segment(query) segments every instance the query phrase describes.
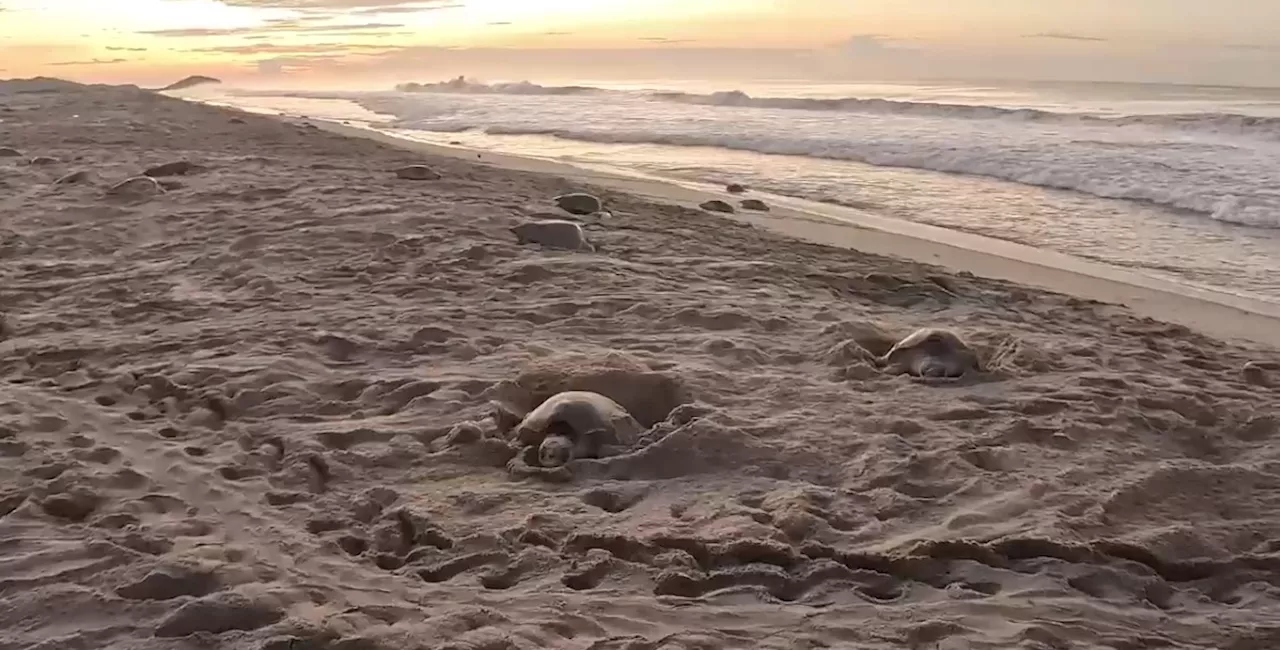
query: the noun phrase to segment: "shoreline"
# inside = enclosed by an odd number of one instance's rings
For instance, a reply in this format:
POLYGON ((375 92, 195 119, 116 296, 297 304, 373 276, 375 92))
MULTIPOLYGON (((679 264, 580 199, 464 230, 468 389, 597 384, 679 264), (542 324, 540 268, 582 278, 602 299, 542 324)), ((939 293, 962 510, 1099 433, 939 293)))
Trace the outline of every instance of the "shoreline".
MULTIPOLYGON (((746 196, 764 199, 772 209, 767 213, 741 211, 714 215, 757 226, 794 239, 940 266, 949 270, 998 279, 1127 308, 1139 315, 1180 325, 1223 340, 1246 340, 1280 349, 1280 304, 1165 280, 1054 251, 945 228, 870 215, 855 209, 755 191, 746 196)), ((519 171, 553 175, 658 202, 696 209, 699 203, 714 198, 733 199, 717 186, 632 174, 531 157, 436 144, 393 135, 371 127, 361 127, 313 117, 299 118, 261 113, 288 122, 305 121, 331 133, 368 139, 415 152, 458 159, 519 171)))

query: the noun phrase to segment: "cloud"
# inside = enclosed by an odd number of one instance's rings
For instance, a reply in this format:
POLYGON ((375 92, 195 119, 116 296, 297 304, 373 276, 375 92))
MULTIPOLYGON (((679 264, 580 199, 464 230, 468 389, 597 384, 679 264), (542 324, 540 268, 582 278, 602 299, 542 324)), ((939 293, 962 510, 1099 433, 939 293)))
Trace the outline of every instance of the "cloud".
POLYGON ((251 44, 195 48, 184 50, 193 53, 217 53, 247 56, 273 54, 323 56, 327 58, 337 58, 342 56, 375 53, 379 54, 400 49, 393 46, 366 44, 330 43, 286 45, 281 44, 253 43, 251 44))
MULTIPOLYGON (((414 35, 418 32, 408 31, 387 31, 379 30, 375 32, 365 31, 346 31, 324 32, 321 34, 326 37, 366 36, 377 33, 375 34, 380 37, 395 36, 409 36, 414 35)), ((263 35, 264 38, 270 38, 270 35, 263 35)))
POLYGON ((675 39, 664 37, 641 37, 637 40, 654 43, 675 44, 695 42, 693 39, 675 39))
POLYGON ((262 26, 235 28, 188 28, 144 31, 138 33, 163 37, 202 37, 258 35, 274 33, 310 33, 325 34, 373 31, 406 27, 402 24, 391 23, 323 24, 306 24, 318 20, 315 18, 301 18, 297 19, 281 19, 273 20, 262 26))
POLYGON ((136 47, 119 47, 107 46, 105 49, 109 51, 115 51, 138 52, 143 52, 147 51, 147 48, 136 47))
POLYGON ((1027 35, 1023 38, 1062 40, 1084 42, 1106 42, 1110 39, 1063 32, 1050 31, 1027 35))
POLYGON ((188 37, 219 36, 234 35, 254 31, 249 28, 228 29, 212 28, 184 28, 180 29, 153 30, 138 32, 143 34, 166 37, 188 37))
POLYGON ((358 14, 395 14, 418 13, 428 11, 461 8, 465 6, 462 2, 441 2, 440 3, 427 5, 398 5, 367 7, 355 9, 349 9, 342 12, 347 15, 358 14))
POLYGON ((1219 46, 1224 49, 1254 52, 1280 52, 1280 44, 1266 45, 1268 44, 1246 43, 1230 43, 1219 46))
POLYGON ((263 9, 288 9, 306 11, 335 12, 347 12, 353 10, 364 13, 401 13, 415 11, 426 11, 461 7, 464 3, 454 0, 223 0, 224 5, 263 9))
POLYGON ((263 27, 259 28, 260 31, 328 31, 336 29, 352 30, 403 27, 403 24, 374 22, 360 23, 318 24, 313 24, 328 19, 328 16, 316 16, 312 15, 296 18, 271 20, 263 27))
POLYGON ((104 59, 99 59, 95 58, 90 60, 53 62, 46 64, 50 66, 75 66, 98 65, 105 65, 123 63, 128 61, 124 58, 104 59))

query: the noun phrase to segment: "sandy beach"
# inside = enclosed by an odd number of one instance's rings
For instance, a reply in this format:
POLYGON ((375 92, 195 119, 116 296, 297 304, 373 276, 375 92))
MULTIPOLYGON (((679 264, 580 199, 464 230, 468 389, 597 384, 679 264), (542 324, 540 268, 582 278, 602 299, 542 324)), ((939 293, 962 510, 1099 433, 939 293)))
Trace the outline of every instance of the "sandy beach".
POLYGON ((0 81, 0 177, 0 650, 238 648, 257 650, 875 648, 937 649, 1194 648, 1257 650, 1280 647, 1279 321, 1264 312, 910 237, 802 219, 783 210, 730 218, 689 207, 702 198, 620 181, 445 153, 117 87, 0 81), (493 400, 532 406, 561 390, 595 390, 620 403, 646 430, 622 456, 575 461, 558 473, 512 471, 520 451, 500 430, 493 400), (952 327, 977 349, 984 369, 953 381, 887 374, 871 360, 918 327, 952 327), (512 226, 558 212, 552 197, 582 190, 601 198, 608 213, 577 217, 595 251, 568 251, 517 242, 512 226), (409 181, 391 170, 425 164, 439 178, 409 181), (123 189, 108 189, 157 166, 182 162, 123 189))

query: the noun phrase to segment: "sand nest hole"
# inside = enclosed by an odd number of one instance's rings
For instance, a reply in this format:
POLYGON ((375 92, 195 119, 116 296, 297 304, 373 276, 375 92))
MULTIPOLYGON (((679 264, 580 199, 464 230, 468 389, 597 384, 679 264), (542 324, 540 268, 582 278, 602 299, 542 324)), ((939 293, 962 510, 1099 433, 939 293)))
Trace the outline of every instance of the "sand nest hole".
POLYGON ((665 420, 669 414, 679 406, 693 401, 691 395, 679 379, 663 372, 655 371, 636 358, 620 353, 609 353, 598 357, 582 355, 563 355, 532 361, 514 380, 497 385, 495 399, 521 413, 521 417, 555 395, 566 391, 589 391, 604 395, 620 405, 646 429, 665 420))
POLYGON ((615 351, 602 355, 559 355, 532 361, 516 378, 496 384, 490 391, 492 427, 473 422, 460 424, 448 435, 456 443, 479 444, 492 448, 514 476, 539 478, 560 482, 602 473, 598 466, 593 470, 590 465, 633 455, 665 435, 713 409, 694 403, 693 395, 679 377, 653 369, 638 359, 615 351))
POLYGON ((492 412, 487 420, 462 422, 444 436, 443 445, 487 466, 504 467, 514 477, 564 483, 579 480, 662 480, 698 475, 729 473, 776 478, 798 475, 817 476, 828 469, 829 459, 808 449, 773 445, 734 425, 724 413, 697 400, 682 379, 667 372, 657 371, 635 358, 613 351, 602 356, 556 356, 533 362, 513 380, 499 382, 490 391, 492 412), (574 446, 576 436, 596 428, 608 428, 607 446, 574 446), (543 442, 563 437, 564 446, 548 454, 543 442), (567 402, 574 408, 558 410, 567 402))

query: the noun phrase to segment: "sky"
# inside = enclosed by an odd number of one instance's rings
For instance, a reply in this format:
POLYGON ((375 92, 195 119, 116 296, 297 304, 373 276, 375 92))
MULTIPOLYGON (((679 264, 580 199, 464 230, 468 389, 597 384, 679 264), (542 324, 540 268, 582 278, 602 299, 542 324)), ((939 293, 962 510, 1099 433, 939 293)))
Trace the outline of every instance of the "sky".
POLYGON ((199 73, 239 85, 271 87, 379 87, 402 81, 436 81, 460 75, 489 80, 526 80, 554 83, 636 79, 799 79, 848 81, 930 79, 1026 79, 1280 86, 1280 0, 0 0, 0 77, 54 76, 89 82, 156 84, 199 73))

